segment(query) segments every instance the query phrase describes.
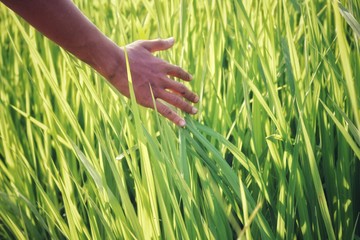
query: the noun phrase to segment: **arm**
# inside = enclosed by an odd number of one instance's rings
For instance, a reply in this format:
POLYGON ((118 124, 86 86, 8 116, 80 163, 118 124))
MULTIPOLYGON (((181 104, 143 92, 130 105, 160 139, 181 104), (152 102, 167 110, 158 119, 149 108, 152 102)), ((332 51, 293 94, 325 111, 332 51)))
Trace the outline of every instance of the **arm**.
MULTIPOLYGON (((88 64, 108 80, 122 94, 129 97, 129 91, 124 52, 123 48, 119 47, 99 31, 96 26, 92 24, 70 0, 28 0, 24 1, 20 0, 0 0, 2 2, 50 39, 69 52, 88 64)), ((179 126, 185 126, 185 120, 158 99, 160 99, 188 113, 194 114, 198 111, 188 101, 195 103, 198 101, 198 97, 181 83, 171 80, 169 76, 177 77, 186 81, 191 81, 191 75, 179 67, 173 65, 153 56, 152 52, 161 50, 165 50, 173 46, 174 38, 145 41, 137 41, 126 46, 133 82, 134 90, 137 102, 145 107, 154 108, 151 91, 153 92, 155 99, 155 104, 158 112, 179 126)))

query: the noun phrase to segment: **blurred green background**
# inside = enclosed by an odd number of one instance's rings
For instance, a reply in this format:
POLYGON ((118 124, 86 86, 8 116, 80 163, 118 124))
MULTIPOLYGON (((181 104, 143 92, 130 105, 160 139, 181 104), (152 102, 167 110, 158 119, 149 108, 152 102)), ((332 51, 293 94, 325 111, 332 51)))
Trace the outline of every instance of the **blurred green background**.
POLYGON ((151 110, 140 107, 114 90, 98 74, 45 38, 4 6, 0 7, 0 239, 7 239, 282 239, 359 239, 360 185, 359 171, 360 147, 360 63, 359 40, 360 3, 356 1, 265 1, 189 1, 183 0, 85 1, 77 0, 76 4, 104 33, 121 46, 139 39, 175 37, 176 41, 174 48, 156 55, 188 70, 195 78, 187 86, 200 95, 199 112, 194 118, 186 117, 188 125, 183 129, 174 126, 151 110))

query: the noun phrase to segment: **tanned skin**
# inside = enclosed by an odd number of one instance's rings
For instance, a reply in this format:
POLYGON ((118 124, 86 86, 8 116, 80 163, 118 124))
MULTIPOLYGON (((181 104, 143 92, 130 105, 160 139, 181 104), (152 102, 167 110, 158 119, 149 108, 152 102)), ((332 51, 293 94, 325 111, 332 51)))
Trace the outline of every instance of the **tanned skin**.
MULTIPOLYGON (((63 48, 75 56, 89 65, 98 72, 114 86, 119 92, 128 97, 130 96, 124 50, 124 47, 120 47, 108 38, 69 0, 0 0, 2 2, 44 35, 63 48)), ((174 45, 174 38, 168 39, 146 40, 137 41, 125 46, 130 66, 133 85, 137 103, 148 108, 156 108, 158 112, 179 126, 185 126, 185 120, 179 115, 165 104, 162 101, 172 105, 181 110, 194 115, 198 110, 190 103, 196 103, 199 99, 197 95, 191 91, 181 83, 170 78, 175 77, 187 81, 191 80, 192 76, 180 67, 171 64, 157 57, 153 56, 152 52, 169 49, 174 45), (152 93, 155 99, 155 107, 154 105, 152 93)))

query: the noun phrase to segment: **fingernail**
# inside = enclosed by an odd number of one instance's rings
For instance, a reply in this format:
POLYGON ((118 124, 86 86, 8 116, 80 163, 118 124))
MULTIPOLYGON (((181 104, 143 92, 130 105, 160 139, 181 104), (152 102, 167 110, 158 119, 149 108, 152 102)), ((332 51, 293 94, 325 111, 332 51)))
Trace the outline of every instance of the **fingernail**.
POLYGON ((192 114, 196 114, 198 111, 198 109, 194 107, 192 107, 192 114))
POLYGON ((194 102, 198 102, 199 101, 199 97, 197 96, 194 98, 194 102))
POLYGON ((168 42, 172 44, 172 42, 173 44, 175 40, 174 37, 170 37, 169 39, 168 37, 168 42))
POLYGON ((179 122, 179 126, 184 127, 186 124, 185 120, 181 119, 179 122))
POLYGON ((189 75, 189 80, 192 80, 193 78, 193 77, 190 73, 189 75))

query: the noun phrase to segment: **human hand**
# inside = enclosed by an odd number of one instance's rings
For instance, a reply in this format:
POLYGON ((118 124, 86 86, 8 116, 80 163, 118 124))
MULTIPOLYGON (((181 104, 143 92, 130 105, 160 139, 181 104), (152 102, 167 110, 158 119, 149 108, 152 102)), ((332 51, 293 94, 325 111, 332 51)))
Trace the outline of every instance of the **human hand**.
MULTIPOLYGON (((97 29, 81 12, 71 1, 22 1, 0 0, 13 10, 46 36, 60 46, 74 55, 81 60, 88 64, 108 80, 125 96, 129 97, 129 90, 124 49, 120 48, 97 29)), ((137 41, 126 46, 136 100, 140 105, 151 108, 156 108, 158 112, 179 126, 185 126, 185 120, 169 107, 166 103, 170 104, 183 111, 194 115, 198 110, 188 102, 196 103, 199 99, 196 95, 181 83, 175 81, 170 77, 175 77, 187 81, 191 80, 191 75, 182 69, 152 55, 152 52, 169 49, 175 43, 173 38, 164 39, 145 41, 137 41), (156 99, 154 104, 152 96, 156 99)))
MULTIPOLYGON (((170 78, 173 77, 187 81, 191 80, 192 76, 181 68, 165 61, 152 55, 153 52, 168 49, 172 47, 174 43, 174 38, 169 39, 147 40, 140 40, 130 44, 125 47, 128 57, 134 91, 137 103, 148 108, 156 108, 159 113, 181 127, 185 126, 185 120, 169 107, 166 103, 170 104, 183 111, 192 114, 197 113, 197 109, 188 102, 196 103, 200 99, 197 95, 191 91, 184 85, 170 78), (155 107, 152 95, 153 94, 155 101, 155 107)), ((110 82, 125 96, 130 97, 128 80, 126 72, 125 57, 124 56, 120 69, 115 75, 111 77, 110 82)))

